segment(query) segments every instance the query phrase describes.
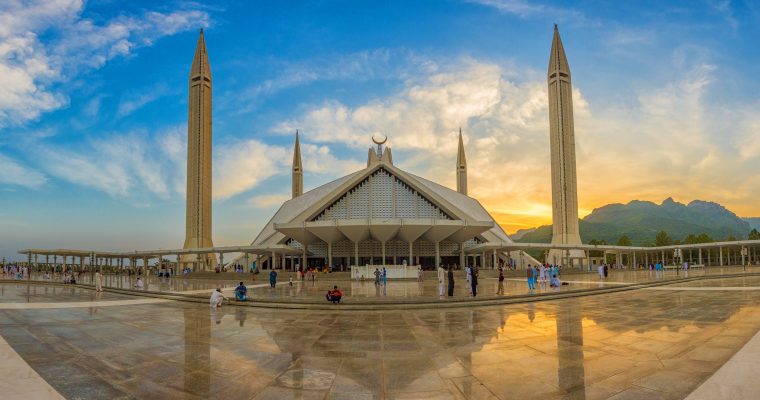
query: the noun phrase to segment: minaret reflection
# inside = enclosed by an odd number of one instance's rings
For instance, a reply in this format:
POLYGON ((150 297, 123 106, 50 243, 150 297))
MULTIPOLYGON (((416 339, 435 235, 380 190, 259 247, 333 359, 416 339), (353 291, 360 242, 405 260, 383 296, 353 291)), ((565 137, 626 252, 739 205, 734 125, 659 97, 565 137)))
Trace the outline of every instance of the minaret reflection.
POLYGON ((580 400, 585 399, 585 376, 583 346, 583 335, 582 316, 577 299, 567 299, 559 302, 557 308, 556 324, 557 328, 558 366, 558 381, 560 390, 571 395, 569 398, 580 400))
POLYGON ((210 342, 211 322, 210 307, 201 307, 193 308, 189 307, 184 310, 185 343, 184 356, 185 354, 184 373, 184 389, 186 393, 191 393, 201 398, 208 398, 210 389, 210 342))

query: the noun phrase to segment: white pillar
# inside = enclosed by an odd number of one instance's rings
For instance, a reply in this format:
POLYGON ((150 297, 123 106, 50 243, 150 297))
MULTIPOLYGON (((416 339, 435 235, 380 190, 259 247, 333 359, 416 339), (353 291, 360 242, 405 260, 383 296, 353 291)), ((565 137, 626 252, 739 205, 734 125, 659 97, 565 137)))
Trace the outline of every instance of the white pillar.
POLYGON ((381 243, 382 257, 382 261, 381 265, 385 266, 386 264, 386 242, 384 241, 382 242, 381 243))
POLYGON ((721 246, 719 249, 719 262, 720 266, 723 266, 723 249, 721 246))
POLYGON ((408 244, 409 244, 409 258, 408 265, 415 265, 413 261, 413 242, 410 241, 408 244))
POLYGON ((440 242, 436 241, 435 244, 435 261, 434 266, 435 264, 436 270, 440 265, 440 242))
POLYGON ((331 243, 327 243, 328 247, 328 266, 331 271, 332 269, 332 263, 333 265, 332 258, 332 245, 331 243))

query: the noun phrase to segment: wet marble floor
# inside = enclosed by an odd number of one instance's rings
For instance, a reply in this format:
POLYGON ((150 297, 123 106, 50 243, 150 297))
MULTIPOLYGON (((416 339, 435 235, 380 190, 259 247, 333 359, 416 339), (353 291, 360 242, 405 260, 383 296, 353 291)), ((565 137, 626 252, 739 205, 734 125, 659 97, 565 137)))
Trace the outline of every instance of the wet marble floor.
MULTIPOLYGON (((708 288, 760 286, 760 277, 705 280, 683 285, 706 290, 640 290, 525 304, 449 309, 390 311, 296 311, 225 306, 219 311, 202 304, 168 301, 157 304, 129 304, 107 307, 108 297, 88 308, 67 307, 55 309, 0 309, 0 336, 47 383, 65 398, 108 399, 135 398, 240 399, 683 399, 729 360, 760 328, 760 292, 753 290, 714 291, 708 288)), ((2 284, 4 293, 25 293, 27 285, 2 284)), ((0 391, 15 383, 0 378, 0 391)))

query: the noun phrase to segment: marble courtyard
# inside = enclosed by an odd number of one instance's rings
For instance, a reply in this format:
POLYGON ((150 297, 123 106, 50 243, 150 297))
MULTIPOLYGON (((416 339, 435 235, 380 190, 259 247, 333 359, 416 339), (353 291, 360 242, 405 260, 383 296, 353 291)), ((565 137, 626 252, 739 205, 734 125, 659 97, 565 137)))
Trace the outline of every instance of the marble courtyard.
MULTIPOLYGON (((692 272, 688 282, 671 271, 660 277, 641 271, 614 271, 606 284, 590 273, 567 276, 568 290, 587 290, 583 294, 545 301, 525 300, 523 279, 509 278, 505 300, 523 298, 520 303, 482 306, 472 303, 450 308, 351 310, 341 306, 294 309, 228 305, 218 310, 208 307, 207 294, 221 282, 176 279, 171 282, 152 278, 142 296, 129 295, 119 279, 106 282, 106 291, 98 295, 89 284, 71 285, 4 280, 0 285, 0 391, 5 399, 89 398, 358 399, 662 399, 715 398, 715 393, 733 394, 737 399, 757 389, 757 383, 745 378, 757 370, 758 345, 747 344, 760 329, 760 277, 753 266, 746 276, 739 267, 692 272), (639 289, 593 295, 587 291, 641 284, 639 289), (168 299, 171 294, 185 294, 185 301, 168 299), (742 368, 721 372, 737 363, 742 368)), ((299 289, 298 301, 309 303, 311 285, 316 297, 326 285, 339 284, 347 293, 347 303, 375 296, 372 282, 328 281, 320 278, 318 282, 297 283, 292 288, 282 280, 275 289, 252 286, 254 297, 269 298, 286 304, 299 289)), ((433 278, 422 282, 390 282, 383 299, 393 302, 437 299, 433 278)), ((482 285, 483 298, 494 299, 495 279, 487 278, 482 285)))

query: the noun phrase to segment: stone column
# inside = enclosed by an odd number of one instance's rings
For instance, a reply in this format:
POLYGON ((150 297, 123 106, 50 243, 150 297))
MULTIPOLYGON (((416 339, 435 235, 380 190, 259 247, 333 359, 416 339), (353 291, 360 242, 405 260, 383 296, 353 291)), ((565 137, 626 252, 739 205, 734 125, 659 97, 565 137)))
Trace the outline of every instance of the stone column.
POLYGON ((496 249, 493 250, 492 265, 492 269, 496 269, 497 263, 497 253, 496 249))
POLYGON ((328 252, 327 257, 327 263, 329 268, 331 269, 332 267, 332 245, 331 243, 327 243, 327 248, 328 252))
POLYGON ((439 267, 440 263, 440 242, 436 241, 435 244, 435 261, 434 265, 436 269, 439 267))
MULTIPOLYGON (((355 264, 358 269, 359 265, 359 243, 358 241, 354 243, 355 263, 355 264)), ((411 264, 411 249, 410 252, 410 259, 409 263, 411 264)), ((410 250, 411 248, 411 243, 410 245, 410 250)))
POLYGON ((723 249, 721 246, 719 249, 719 262, 720 266, 723 266, 723 249))
POLYGON ((220 261, 219 266, 221 272, 223 269, 224 265, 224 261, 223 254, 225 254, 221 252, 219 253, 220 261))
MULTIPOLYGON (((382 260, 381 265, 384 266, 386 265, 386 242, 384 241, 382 242, 381 243, 381 248, 382 260)), ((330 246, 329 243, 328 246, 330 246)), ((327 248, 330 249, 330 247, 327 248)))
POLYGON ((700 265, 703 264, 702 254, 702 250, 700 247, 698 250, 698 262, 700 265))

